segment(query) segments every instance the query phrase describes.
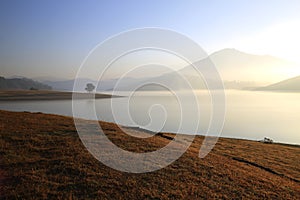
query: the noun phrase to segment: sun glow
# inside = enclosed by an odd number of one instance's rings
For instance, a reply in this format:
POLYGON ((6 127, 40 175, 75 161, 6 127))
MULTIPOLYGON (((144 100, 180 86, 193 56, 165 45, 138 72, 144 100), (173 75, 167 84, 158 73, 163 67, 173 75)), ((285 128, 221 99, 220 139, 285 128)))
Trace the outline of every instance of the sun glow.
MULTIPOLYGON (((300 38, 299 40, 300 32, 300 20, 295 21, 291 21, 280 23, 270 26, 263 30, 255 34, 240 38, 238 40, 232 41, 232 46, 241 50, 257 54, 258 53, 263 54, 267 54, 276 56, 292 61, 296 62, 300 64, 300 38)), ((298 75, 300 71, 297 71, 298 75)))

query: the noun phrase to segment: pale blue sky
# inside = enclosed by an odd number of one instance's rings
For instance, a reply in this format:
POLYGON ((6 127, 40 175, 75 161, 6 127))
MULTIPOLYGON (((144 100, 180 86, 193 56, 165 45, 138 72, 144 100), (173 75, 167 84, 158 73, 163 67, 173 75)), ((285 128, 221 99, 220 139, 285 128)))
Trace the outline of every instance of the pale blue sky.
POLYGON ((93 47, 110 36, 129 29, 145 27, 160 27, 175 30, 188 36, 197 42, 209 53, 226 47, 239 49, 248 52, 262 54, 270 54, 297 61, 300 50, 298 46, 299 40, 297 34, 300 29, 300 0, 251 0, 247 1, 237 0, 177 1, 137 1, 109 1, 89 0, 85 1, 65 0, 35 0, 18 1, 12 0, 0 0, 0 7, 0 56, 1 76, 21 75, 29 77, 44 76, 54 76, 68 78, 73 78, 83 59, 93 47), (285 33, 276 34, 269 37, 269 32, 284 29, 285 33), (290 31, 295 33, 289 38, 290 31), (292 42, 294 45, 285 45, 292 42), (280 39, 280 44, 276 44, 280 39))

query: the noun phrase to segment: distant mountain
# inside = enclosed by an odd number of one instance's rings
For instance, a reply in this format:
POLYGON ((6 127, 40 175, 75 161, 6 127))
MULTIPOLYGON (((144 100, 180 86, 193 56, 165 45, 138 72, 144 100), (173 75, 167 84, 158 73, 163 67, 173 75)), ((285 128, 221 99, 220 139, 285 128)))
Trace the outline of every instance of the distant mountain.
POLYGON ((6 77, 6 79, 23 79, 24 77, 24 79, 28 78, 24 76, 14 75, 12 76, 6 77))
MULTIPOLYGON (((120 83, 118 87, 114 87, 114 84, 112 84, 109 90, 113 90, 122 91, 130 91, 135 90, 137 86, 141 86, 138 90, 145 91, 162 91, 167 89, 163 86, 159 86, 159 84, 164 85, 167 87, 169 86, 176 90, 184 90, 192 88, 196 90, 203 89, 207 89, 206 85, 205 80, 202 80, 199 76, 191 75, 186 74, 182 76, 174 71, 173 73, 165 74, 157 77, 145 79, 134 79, 136 80, 131 82, 120 80, 120 83)), ((226 89, 254 89, 262 85, 259 83, 248 81, 223 81, 224 87, 226 89)), ((218 82, 213 79, 209 79, 211 85, 211 89, 221 89, 220 85, 218 85, 218 82)))
MULTIPOLYGON (((77 79, 76 80, 76 84, 74 90, 77 91, 85 91, 86 85, 87 83, 91 83, 98 87, 96 87, 97 92, 98 91, 105 91, 110 90, 117 84, 118 80, 119 79, 112 79, 100 81, 99 83, 95 80, 90 79, 86 78, 79 78, 77 79)), ((73 90, 75 79, 71 79, 73 80, 57 81, 46 81, 42 82, 44 83, 51 86, 52 88, 56 90, 69 91, 73 91, 73 90)), ((133 84, 137 82, 138 82, 139 79, 132 78, 128 77, 126 77, 122 79, 121 83, 127 85, 133 84)))
MULTIPOLYGON (((291 73, 295 68, 300 66, 294 63, 286 61, 282 59, 266 55, 255 55, 249 54, 233 49, 224 49, 210 55, 209 57, 193 63, 198 66, 200 70, 208 66, 211 66, 211 61, 215 65, 224 83, 225 89, 251 89, 263 86, 272 83, 274 79, 280 80, 288 77, 283 72, 291 73)), ((119 86, 115 88, 118 79, 113 79, 102 81, 97 85, 97 81, 85 78, 77 79, 77 83, 75 87, 75 91, 83 91, 87 83, 92 83, 97 86, 97 91, 105 91, 114 89, 122 91, 127 90, 133 90, 138 85, 143 85, 147 83, 161 83, 167 85, 171 85, 177 89, 187 89, 188 86, 186 81, 180 76, 183 75, 188 80, 194 89, 205 89, 206 87, 204 80, 199 79, 199 76, 196 76, 197 72, 191 64, 175 72, 165 73, 160 73, 155 77, 132 78, 126 77, 119 81, 119 86)), ((62 90, 73 91, 74 80, 65 80, 63 81, 43 81, 43 83, 51 86, 57 90, 62 90)), ((153 84, 140 88, 140 90, 164 90, 166 89, 153 84)), ((213 89, 217 89, 221 87, 215 82, 215 77, 204 77, 213 83, 213 89)))
POLYGON ((291 78, 274 84, 264 87, 259 88, 256 90, 273 91, 292 92, 300 92, 300 76, 296 76, 298 77, 291 78))
MULTIPOLYGON (((242 52, 235 49, 224 49, 214 53, 209 56, 209 58, 198 61, 200 66, 208 63, 210 59, 214 64, 218 70, 221 76, 224 81, 232 81, 255 82, 264 84, 273 82, 274 79, 280 80, 288 77, 290 73, 294 71, 294 69, 300 67, 300 65, 296 63, 291 62, 275 57, 267 55, 255 55, 242 52), (286 72, 287 74, 282 73, 286 72)), ((192 66, 188 66, 180 70, 183 74, 191 74, 196 73, 192 66)))
MULTIPOLYGON (((251 89, 266 85, 272 81, 266 79, 274 73, 274 77, 283 76, 274 72, 283 72, 296 66, 296 64, 277 58, 270 56, 251 55, 234 49, 224 49, 212 54, 207 58, 196 62, 192 65, 186 67, 175 72, 167 73, 153 78, 139 79, 133 85, 123 84, 117 90, 131 90, 136 85, 141 85, 152 82, 155 83, 161 83, 167 85, 171 85, 177 89, 186 89, 190 87, 181 76, 182 74, 188 81, 194 89, 205 89, 207 84, 196 75, 198 72, 194 68, 196 65, 200 71, 205 68, 210 67, 213 63, 218 71, 222 79, 226 89, 251 89)), ((141 90, 163 90, 165 89, 154 84, 141 88, 141 90)), ((212 83, 212 89, 218 89, 221 87, 216 83, 215 77, 211 76, 212 77, 204 77, 212 83)))
POLYGON ((30 78, 32 79, 39 82, 52 81, 63 81, 67 79, 57 77, 49 76, 39 76, 38 77, 34 77, 30 78))
MULTIPOLYGON (((71 91, 73 90, 74 82, 74 78, 73 80, 55 81, 43 81, 43 83, 48 85, 52 87, 54 90, 65 91, 71 91)), ((84 91, 85 88, 87 83, 93 83, 95 86, 96 82, 96 81, 90 79, 86 79, 82 78, 77 80, 78 82, 78 87, 74 89, 76 90, 74 91, 84 91)))
POLYGON ((31 79, 25 78, 9 78, 7 79, 3 77, 0 77, 0 88, 1 90, 18 89, 23 89, 27 90, 30 89, 47 90, 51 90, 52 88, 48 85, 35 81, 31 79))

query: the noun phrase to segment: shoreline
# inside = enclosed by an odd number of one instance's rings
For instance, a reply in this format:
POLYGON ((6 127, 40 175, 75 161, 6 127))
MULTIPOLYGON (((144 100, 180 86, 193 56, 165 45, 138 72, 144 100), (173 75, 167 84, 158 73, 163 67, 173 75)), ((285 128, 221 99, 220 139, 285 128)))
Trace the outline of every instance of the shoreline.
POLYGON ((74 94, 76 95, 76 99, 93 99, 110 98, 121 97, 119 96, 115 96, 107 94, 95 93, 83 93, 75 92, 77 93, 60 91, 48 90, 0 90, 0 101, 24 101, 45 100, 72 100, 72 95, 74 94))
MULTIPOLYGON (((130 126, 119 124, 114 123, 114 122, 99 120, 93 120, 81 118, 77 118, 78 120, 89 121, 111 124, 115 126, 119 126, 123 128, 142 133, 145 133, 153 136, 156 135, 167 138, 169 138, 169 136, 173 137, 178 134, 182 134, 197 137, 206 137, 205 135, 197 134, 196 135, 192 134, 184 133, 164 132, 157 132, 157 133, 150 130, 146 129, 136 126, 130 126)), ((300 148, 300 144, 292 143, 277 142, 275 141, 272 143, 266 143, 261 140, 258 140, 246 138, 242 138, 228 137, 220 136, 219 139, 224 139, 251 142, 256 142, 261 143, 267 145, 279 145, 288 146, 296 148, 300 148)), ((40 112, 22 111, 16 111, 4 110, 0 109, 0 113, 3 112, 18 113, 39 114, 44 115, 48 115, 60 117, 75 119, 74 118, 73 116, 64 115, 49 113, 40 112)))
MULTIPOLYGON (((259 142, 264 143, 262 140, 258 140, 246 138, 230 137, 222 136, 220 136, 217 138, 230 139, 245 141, 259 142)), ((121 126, 129 129, 152 133, 152 136, 154 133, 156 133, 150 130, 139 127, 134 126, 130 126, 120 125, 121 126)), ((277 142, 275 141, 271 144, 276 144, 281 145, 290 146, 298 148, 300 148, 300 144, 295 143, 291 143, 277 142)), ((183 133, 165 132, 158 132, 163 134, 165 133, 177 135, 175 134, 181 134, 193 136, 198 136, 205 137, 205 135, 199 134, 191 134, 183 133)), ((104 121, 102 122, 106 122, 108 121, 104 121)), ((107 122, 110 123, 112 122, 107 122)), ((44 114, 46 114, 45 112, 44 114)), ((67 117, 69 117, 68 115, 67 117)), ((85 120, 84 118, 83 120, 85 120)), ((266 142, 265 144, 267 144, 266 142)))
MULTIPOLYGON (((73 116, 66 115, 60 114, 51 113, 43 112, 35 111, 37 112, 31 111, 20 111, 6 110, 0 109, 0 113, 2 111, 8 112, 23 113, 42 114, 49 115, 54 115, 73 119, 73 116)), ((248 141, 264 143, 262 140, 264 138, 260 139, 255 139, 239 137, 232 137, 224 136, 220 136, 217 138, 231 139, 244 141, 248 141)), ((117 125, 125 128, 134 130, 142 132, 146 132, 152 134, 153 136, 154 132, 153 131, 136 126, 127 126, 129 125, 115 124, 117 125)), ((275 141, 271 144, 274 144, 288 146, 299 148, 300 148, 300 144, 296 143, 288 143, 277 141, 275 141)), ((198 134, 180 133, 176 133, 169 131, 165 131, 163 132, 158 132, 160 133, 173 134, 171 135, 181 134, 193 136, 198 137, 196 136, 204 137, 206 136, 202 134, 198 134)), ((106 123, 110 123, 114 124, 113 122, 100 120, 94 120, 82 118, 77 118, 81 120, 92 121, 96 121, 106 123)), ((106 98, 119 98, 123 96, 114 96, 112 97, 103 97, 106 98)), ((53 101, 58 100, 69 100, 67 99, 56 99, 53 101)), ((22 100, 15 100, 18 101, 24 101, 22 100)), ((1 99, 0 97, 0 101, 1 103, 1 99)), ((43 99, 43 100, 47 100, 47 99, 43 99)), ((32 100, 30 101, 34 101, 36 100, 32 100)), ((50 99, 48 99, 48 100, 52 100, 50 99)))
MULTIPOLYGON (((4 199, 10 199, 16 197, 24 199, 39 198, 65 199, 71 196, 75 199, 95 199, 99 198, 108 199, 143 199, 147 198, 174 199, 197 199, 201 198, 208 199, 219 198, 223 199, 242 198, 272 199, 276 198, 287 199, 298 199, 300 191, 300 165, 298 161, 300 149, 296 147, 276 144, 267 144, 256 141, 239 139, 219 138, 212 151, 204 158, 199 159, 199 153, 204 137, 197 135, 187 150, 179 159, 160 170, 141 174, 134 174, 117 171, 103 164, 92 156, 82 143, 75 128, 73 118, 52 114, 4 111, 0 110, 0 125, 1 166, 0 175, 2 191, 0 195, 4 199)), ((156 151, 167 145, 175 136, 171 133, 160 133, 148 138, 136 138, 126 134, 114 123, 98 121, 106 136, 115 144, 125 150, 138 153, 156 151)), ((134 134, 149 134, 142 130, 135 128, 126 128, 134 134)))

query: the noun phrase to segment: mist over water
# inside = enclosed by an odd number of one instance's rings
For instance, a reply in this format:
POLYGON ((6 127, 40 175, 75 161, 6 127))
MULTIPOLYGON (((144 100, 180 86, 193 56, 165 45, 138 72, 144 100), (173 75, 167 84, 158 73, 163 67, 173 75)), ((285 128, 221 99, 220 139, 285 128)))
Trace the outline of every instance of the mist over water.
MULTIPOLYGON (((269 137, 278 142, 300 144, 300 103, 300 93, 281 93, 226 90, 226 115, 225 122, 221 137, 243 138, 247 139, 258 140, 269 137)), ((128 126, 137 126, 155 131, 173 132, 177 132, 181 121, 180 116, 180 105, 176 98, 169 92, 153 92, 137 92, 129 99, 129 97, 108 99, 84 100, 76 100, 76 106, 81 109, 80 115, 76 117, 88 119, 96 119, 93 113, 94 103, 98 120, 115 122, 111 107, 112 101, 114 106, 114 113, 119 113, 123 109, 128 108, 131 120, 125 115, 118 115, 117 117, 120 124, 128 126)), ((56 101, 32 101, 0 102, 0 109, 16 111, 24 111, 41 112, 72 116, 72 100, 58 100, 56 101)), ((183 133, 206 135, 211 115, 211 101, 208 91, 202 91, 197 91, 196 94, 198 100, 200 113, 200 118, 193 117, 197 109, 191 106, 185 106, 186 112, 191 114, 188 120, 184 120, 185 126, 183 133), (193 124, 199 122, 199 127, 197 132, 188 129, 189 123, 193 124)), ((126 92, 120 92, 119 95, 126 95, 126 92)))

